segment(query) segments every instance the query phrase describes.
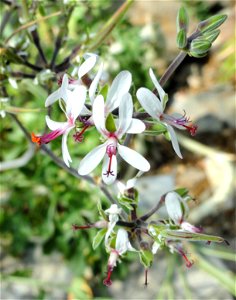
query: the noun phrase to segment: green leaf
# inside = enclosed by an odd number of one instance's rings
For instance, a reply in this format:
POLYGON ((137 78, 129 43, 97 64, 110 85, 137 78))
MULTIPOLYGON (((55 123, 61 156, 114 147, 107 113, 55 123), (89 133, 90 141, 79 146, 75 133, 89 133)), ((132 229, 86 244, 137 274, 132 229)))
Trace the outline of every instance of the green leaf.
POLYGON ((97 205, 98 211, 100 216, 105 220, 108 221, 108 216, 107 216, 102 208, 100 200, 99 202, 98 200, 97 205))
POLYGON ((187 38, 186 31, 184 29, 180 29, 180 31, 178 32, 176 41, 179 49, 182 49, 186 47, 187 43, 187 38))
POLYGON ((220 34, 220 30, 219 29, 215 29, 217 30, 210 31, 203 34, 203 35, 205 38, 206 39, 210 42, 213 43, 219 35, 220 34))
POLYGON ((107 96, 109 85, 107 84, 103 86, 100 92, 100 93, 104 98, 105 100, 107 97, 107 96))
POLYGON ((187 196, 189 192, 188 189, 184 188, 180 188, 173 190, 180 195, 182 197, 183 197, 187 196))
POLYGON ((116 127, 115 124, 114 119, 111 113, 110 113, 107 118, 106 121, 106 125, 105 123, 106 129, 110 132, 114 132, 116 131, 116 127))
POLYGON ((208 32, 206 31, 211 31, 218 28, 222 23, 224 23, 227 18, 227 15, 217 15, 210 17, 210 18, 199 23, 198 27, 198 31, 199 30, 203 33, 208 32))
POLYGON ((177 31, 179 32, 180 30, 184 30, 186 35, 186 33, 187 33, 189 21, 188 15, 184 7, 181 7, 178 12, 177 17, 177 31))
POLYGON ((139 253, 140 261, 144 266, 145 268, 149 268, 151 266, 153 259, 153 252, 152 254, 151 250, 141 250, 139 253))
POLYGON ((102 228, 104 229, 99 230, 93 240, 92 246, 94 250, 99 246, 103 239, 107 231, 107 228, 102 228))
POLYGON ((194 233, 186 231, 174 230, 163 230, 161 233, 162 236, 167 238, 170 239, 182 240, 197 241, 203 241, 216 242, 220 243, 224 242, 224 239, 222 237, 214 236, 198 233, 194 233))

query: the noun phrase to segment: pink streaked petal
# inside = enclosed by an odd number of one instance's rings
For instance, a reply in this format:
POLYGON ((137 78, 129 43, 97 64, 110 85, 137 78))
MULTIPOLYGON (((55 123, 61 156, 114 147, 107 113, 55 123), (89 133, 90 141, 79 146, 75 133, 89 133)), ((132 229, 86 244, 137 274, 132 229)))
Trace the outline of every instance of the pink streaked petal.
POLYGON ((72 161, 71 157, 68 150, 67 143, 67 139, 68 135, 72 128, 68 128, 70 129, 67 129, 65 133, 63 134, 62 141, 62 151, 63 159, 65 163, 69 168, 72 161))
POLYGON ((115 78, 113 81, 111 86, 108 92, 106 103, 106 111, 107 113, 111 112, 120 105, 120 102, 122 98, 123 94, 127 93, 129 91, 131 84, 132 80, 132 76, 130 72, 128 71, 121 71, 115 78))
POLYGON ((78 173, 81 175, 86 175, 93 171, 96 168, 103 158, 106 152, 106 148, 107 144, 105 143, 103 144, 98 146, 86 155, 81 161, 79 166, 78 173))
POLYGON ((166 124, 167 128, 171 138, 171 142, 174 150, 178 156, 182 159, 183 158, 180 150, 178 142, 174 129, 170 125, 166 124))
POLYGON ((127 131, 125 132, 130 134, 134 134, 143 133, 141 132, 145 131, 146 126, 145 125, 143 121, 142 123, 142 121, 138 119, 132 118, 131 121, 130 125, 127 131))
POLYGON ((133 105, 131 95, 128 93, 127 93, 123 95, 122 98, 119 108, 119 123, 118 127, 117 134, 118 139, 120 139, 126 132, 130 125, 132 119, 133 109, 133 105))
POLYGON ((149 171, 150 167, 150 165, 148 161, 141 155, 137 152, 125 146, 121 145, 117 143, 117 145, 118 151, 121 157, 129 164, 135 168, 141 171, 145 172, 149 171))
POLYGON ((110 157, 106 154, 103 161, 102 174, 102 178, 104 183, 108 185, 111 185, 116 180, 117 176, 117 160, 116 155, 112 155, 111 159, 110 161, 110 157))
POLYGON ((190 232, 197 233, 202 233, 203 231, 203 229, 199 227, 197 227, 189 223, 184 221, 184 222, 181 223, 181 228, 184 230, 186 230, 190 232))
POLYGON ((163 109, 160 101, 153 92, 146 88, 139 88, 136 95, 140 103, 146 112, 155 119, 158 119, 158 121, 160 116, 163 112, 163 109))
POLYGON ((102 95, 98 95, 94 101, 93 105, 92 114, 94 123, 98 131, 105 137, 109 136, 108 135, 108 132, 105 127, 105 120, 104 103, 104 99, 102 95))
POLYGON ((68 125, 68 123, 66 122, 61 122, 53 121, 52 118, 51 120, 49 116, 47 116, 45 117, 46 123, 47 125, 50 130, 64 129, 62 128, 66 129, 68 125))
POLYGON ((92 69, 95 65, 97 60, 97 56, 93 54, 91 54, 81 65, 79 68, 78 73, 79 80, 80 79, 92 69))
POLYGON ((181 205, 181 197, 175 192, 170 192, 166 195, 165 199, 165 203, 168 215, 173 220, 175 224, 180 225, 183 220, 183 211, 181 205))

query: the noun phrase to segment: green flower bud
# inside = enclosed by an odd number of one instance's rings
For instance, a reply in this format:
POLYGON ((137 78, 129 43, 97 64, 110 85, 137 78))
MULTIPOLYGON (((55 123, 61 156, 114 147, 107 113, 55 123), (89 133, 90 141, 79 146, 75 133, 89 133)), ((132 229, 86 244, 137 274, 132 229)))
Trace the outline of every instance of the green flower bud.
MULTIPOLYGON (((212 43, 203 37, 199 37, 191 42, 190 51, 192 55, 194 53, 198 55, 207 54, 208 51, 211 47, 212 43)), ((195 57, 197 57, 196 55, 195 57)))
POLYGON ((187 38, 186 31, 184 29, 180 29, 179 33, 178 31, 176 42, 177 41, 178 48, 182 49, 186 47, 187 43, 187 38))
POLYGON ((199 30, 203 33, 210 31, 211 31, 217 28, 226 20, 227 16, 225 15, 217 15, 210 17, 210 18, 199 23, 198 27, 198 31, 199 30))
POLYGON ((181 7, 178 12, 177 18, 176 23, 177 21, 177 29, 178 33, 182 28, 186 33, 188 29, 189 20, 188 15, 184 7, 181 7))
POLYGON ((219 35, 220 34, 220 30, 218 29, 208 32, 204 33, 203 35, 205 38, 206 39, 210 42, 213 43, 219 35))

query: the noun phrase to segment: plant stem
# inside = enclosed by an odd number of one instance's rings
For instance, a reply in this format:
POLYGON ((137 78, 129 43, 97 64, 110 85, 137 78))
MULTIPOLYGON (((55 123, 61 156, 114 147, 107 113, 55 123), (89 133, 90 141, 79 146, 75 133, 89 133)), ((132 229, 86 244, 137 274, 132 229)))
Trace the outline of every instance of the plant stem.
POLYGON ((162 195, 162 196, 157 204, 146 214, 139 218, 140 220, 145 221, 155 213, 156 213, 163 204, 164 203, 166 194, 162 195))
MULTIPOLYGON (((177 55, 177 56, 172 62, 162 76, 159 81, 160 85, 163 87, 165 84, 169 79, 175 71, 185 58, 187 55, 187 53, 182 51, 177 55)), ((156 89, 155 90, 156 92, 156 89)))

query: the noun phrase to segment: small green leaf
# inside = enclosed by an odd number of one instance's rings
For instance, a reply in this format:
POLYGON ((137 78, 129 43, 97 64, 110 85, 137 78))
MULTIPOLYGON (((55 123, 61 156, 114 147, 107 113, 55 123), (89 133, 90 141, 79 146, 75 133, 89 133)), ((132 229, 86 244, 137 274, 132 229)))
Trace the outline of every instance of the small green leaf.
POLYGON ((152 254, 151 250, 141 250, 139 253, 140 261, 144 266, 145 268, 149 268, 151 266, 153 259, 153 252, 152 254))
POLYGON ((107 228, 102 228, 104 229, 99 230, 93 240, 92 246, 94 250, 99 246, 103 239, 107 231, 107 228))
POLYGON ((185 31, 185 35, 187 33, 189 21, 188 15, 184 7, 181 7, 178 12, 177 17, 177 30, 178 32, 183 29, 185 31))
POLYGON ((227 15, 217 15, 210 17, 210 18, 199 23, 198 27, 198 31, 199 30, 203 33, 208 32, 206 31, 211 31, 218 28, 222 23, 224 23, 227 18, 227 15))
POLYGON ((163 230, 161 233, 162 236, 167 238, 169 239, 180 240, 199 241, 203 241, 216 242, 220 243, 224 242, 224 239, 222 237, 214 236, 198 233, 194 233, 186 231, 178 230, 163 230))
POLYGON ((180 29, 180 31, 178 32, 176 41, 179 49, 182 49, 186 47, 187 43, 187 38, 186 31, 184 29, 180 29))
POLYGON ((114 120, 114 119, 111 113, 110 113, 107 118, 106 121, 106 125, 105 123, 106 129, 110 132, 115 132, 116 130, 116 126, 114 120))
POLYGON ((175 189, 176 194, 177 193, 182 197, 183 197, 187 196, 189 192, 188 189, 184 188, 177 188, 179 189, 175 189))
POLYGON ((104 98, 105 100, 107 97, 107 96, 109 85, 107 84, 103 86, 100 92, 100 93, 104 98))
POLYGON ((220 34, 220 30, 219 29, 215 29, 217 30, 210 31, 203 34, 203 35, 205 38, 206 39, 210 42, 213 43, 219 35, 220 34))
POLYGON ((102 208, 100 200, 99 202, 98 200, 97 205, 98 211, 100 216, 105 220, 108 221, 108 216, 107 216, 102 208))

